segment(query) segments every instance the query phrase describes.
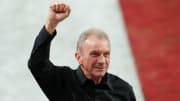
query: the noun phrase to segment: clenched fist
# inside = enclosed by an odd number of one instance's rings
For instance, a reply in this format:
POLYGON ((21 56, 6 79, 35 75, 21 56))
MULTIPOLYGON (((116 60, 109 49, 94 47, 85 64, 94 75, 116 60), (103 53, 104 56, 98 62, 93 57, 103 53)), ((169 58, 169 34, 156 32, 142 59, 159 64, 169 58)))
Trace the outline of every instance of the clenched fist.
POLYGON ((52 2, 49 7, 49 10, 48 17, 46 21, 45 26, 46 30, 50 33, 48 34, 52 34, 54 31, 59 22, 60 22, 69 16, 70 12, 71 11, 69 6, 67 4, 56 2, 52 2))

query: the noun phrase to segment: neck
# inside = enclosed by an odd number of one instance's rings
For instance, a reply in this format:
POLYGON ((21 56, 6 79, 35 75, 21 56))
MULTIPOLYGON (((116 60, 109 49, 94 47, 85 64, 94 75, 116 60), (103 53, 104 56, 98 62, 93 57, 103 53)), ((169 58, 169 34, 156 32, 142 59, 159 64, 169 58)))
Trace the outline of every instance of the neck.
POLYGON ((98 78, 92 79, 95 85, 100 84, 102 80, 102 76, 101 78, 98 78))

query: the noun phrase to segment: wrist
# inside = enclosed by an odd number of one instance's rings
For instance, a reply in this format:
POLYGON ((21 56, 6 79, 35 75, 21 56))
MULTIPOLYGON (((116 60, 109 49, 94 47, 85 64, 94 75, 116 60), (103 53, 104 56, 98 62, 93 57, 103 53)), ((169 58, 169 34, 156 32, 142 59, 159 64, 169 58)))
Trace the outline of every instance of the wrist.
POLYGON ((57 24, 55 23, 53 23, 47 20, 45 24, 45 27, 47 31, 48 31, 50 35, 52 35, 56 28, 57 24))

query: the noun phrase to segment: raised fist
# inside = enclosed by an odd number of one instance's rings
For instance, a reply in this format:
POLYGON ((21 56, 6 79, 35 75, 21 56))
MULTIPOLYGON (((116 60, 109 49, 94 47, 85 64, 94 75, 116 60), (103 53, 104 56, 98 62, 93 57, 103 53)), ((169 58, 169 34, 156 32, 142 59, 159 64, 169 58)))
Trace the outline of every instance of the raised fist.
POLYGON ((69 16, 70 12, 71 11, 69 6, 67 4, 56 2, 52 2, 49 7, 49 11, 47 20, 45 26, 47 30, 50 34, 54 31, 58 23, 60 22, 69 16))

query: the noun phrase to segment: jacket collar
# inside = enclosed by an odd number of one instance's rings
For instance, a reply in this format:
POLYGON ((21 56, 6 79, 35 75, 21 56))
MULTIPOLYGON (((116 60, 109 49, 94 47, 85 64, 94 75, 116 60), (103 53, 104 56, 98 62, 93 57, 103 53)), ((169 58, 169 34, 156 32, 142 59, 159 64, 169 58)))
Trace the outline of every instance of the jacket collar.
POLYGON ((86 86, 87 84, 91 84, 95 87, 106 89, 111 89, 112 91, 112 86, 110 80, 109 81, 110 77, 108 76, 111 76, 107 73, 106 73, 101 83, 97 85, 95 85, 93 81, 88 79, 87 79, 82 70, 80 66, 79 65, 76 71, 76 74, 78 78, 79 82, 81 86, 86 86))

